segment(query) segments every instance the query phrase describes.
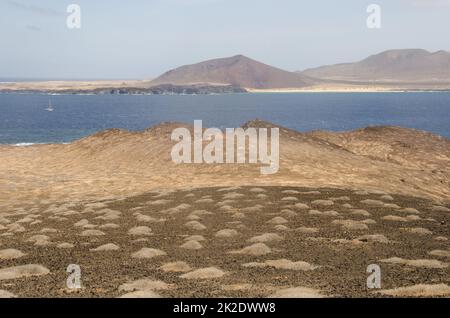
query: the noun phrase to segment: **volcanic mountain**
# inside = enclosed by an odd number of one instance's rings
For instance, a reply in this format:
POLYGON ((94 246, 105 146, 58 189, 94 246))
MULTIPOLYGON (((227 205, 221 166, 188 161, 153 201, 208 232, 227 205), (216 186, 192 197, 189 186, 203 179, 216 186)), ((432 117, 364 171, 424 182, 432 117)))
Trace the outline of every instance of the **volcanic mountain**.
POLYGON ((403 49, 399 50, 389 50, 369 57, 359 62, 353 63, 347 63, 320 67, 303 71, 300 74, 318 79, 327 80, 360 81, 397 82, 420 82, 427 83, 450 82, 450 52, 444 51, 431 52, 421 49, 403 49))
POLYGON ((237 55, 232 57, 209 60, 200 63, 178 67, 165 73, 151 83, 157 85, 163 84, 184 85, 206 84, 215 85, 232 85, 246 88, 263 89, 290 88, 301 88, 309 85, 311 82, 300 74, 286 71, 270 66, 241 55, 237 55))

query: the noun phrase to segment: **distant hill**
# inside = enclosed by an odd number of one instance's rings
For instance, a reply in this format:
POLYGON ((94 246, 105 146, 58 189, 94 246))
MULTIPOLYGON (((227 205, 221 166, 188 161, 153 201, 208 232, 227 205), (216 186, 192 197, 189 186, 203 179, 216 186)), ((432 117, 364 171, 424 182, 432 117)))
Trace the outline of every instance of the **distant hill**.
POLYGON ((442 51, 438 51, 433 53, 420 49, 404 49, 400 50, 390 50, 369 57, 359 62, 340 64, 310 69, 298 73, 306 76, 326 80, 365 81, 408 82, 424 82, 428 83, 439 82, 450 82, 450 52, 442 51))
POLYGON ((156 79, 150 84, 154 85, 161 84, 186 85, 200 84, 219 85, 229 85, 238 86, 246 88, 263 89, 292 88, 300 88, 308 86, 310 82, 300 74, 286 71, 270 66, 241 55, 237 55, 232 57, 209 60, 196 64, 183 66, 167 72, 156 79))

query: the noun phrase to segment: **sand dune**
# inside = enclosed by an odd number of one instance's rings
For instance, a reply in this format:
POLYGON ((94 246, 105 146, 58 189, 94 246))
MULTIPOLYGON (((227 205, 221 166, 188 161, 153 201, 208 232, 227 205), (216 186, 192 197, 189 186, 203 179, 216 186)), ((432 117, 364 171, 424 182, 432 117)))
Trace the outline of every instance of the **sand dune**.
MULTIPOLYGON (((173 123, 164 123, 141 132, 131 132, 115 129, 104 131, 67 145, 39 145, 27 147, 0 146, 0 205, 36 203, 65 200, 69 195, 72 200, 124 197, 158 189, 191 188, 220 185, 290 185, 314 187, 329 187, 372 190, 381 190, 386 192, 431 198, 440 201, 448 201, 450 197, 450 140, 417 130, 394 127, 383 127, 369 128, 346 133, 317 132, 301 133, 284 128, 280 129, 280 169, 277 174, 266 176, 260 175, 258 166, 246 164, 230 165, 191 164, 175 165, 171 160, 170 152, 173 144, 169 137, 174 128, 188 125, 173 123)), ((269 127, 273 125, 260 121, 253 121, 244 126, 269 127)))
MULTIPOLYGON (((448 264, 450 211, 449 174, 450 140, 427 133, 396 127, 377 127, 342 133, 321 132, 301 133, 280 127, 280 171, 275 175, 261 175, 259 167, 252 165, 175 165, 171 160, 171 131, 181 126, 192 129, 188 124, 164 123, 141 132, 130 132, 116 129, 104 131, 66 145, 39 145, 27 147, 0 146, 0 274, 0 297, 93 297, 317 297, 448 296, 448 264), (376 292, 365 287, 367 265, 377 263, 383 270, 383 290, 376 292), (67 265, 75 263, 81 267, 81 290, 67 289, 67 265)), ((243 127, 271 127, 270 122, 252 121, 243 127)))

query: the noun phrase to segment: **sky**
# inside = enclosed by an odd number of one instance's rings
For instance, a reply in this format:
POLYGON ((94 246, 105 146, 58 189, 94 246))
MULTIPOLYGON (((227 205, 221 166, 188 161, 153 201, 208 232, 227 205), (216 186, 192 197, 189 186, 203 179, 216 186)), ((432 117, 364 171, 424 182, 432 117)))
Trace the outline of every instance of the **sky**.
POLYGON ((399 48, 423 48, 431 51, 450 50, 450 0, 264 0, 10 0, 0 0, 0 78, 59 79, 150 79, 176 67, 209 59, 242 54, 265 63, 287 70, 293 71, 331 64, 356 61, 385 50, 399 48), (69 29, 65 23, 69 15, 66 11, 69 4, 78 4, 81 9, 81 29, 69 29), (370 4, 378 4, 381 8, 381 29, 368 29, 366 22, 368 17, 367 8, 370 4))

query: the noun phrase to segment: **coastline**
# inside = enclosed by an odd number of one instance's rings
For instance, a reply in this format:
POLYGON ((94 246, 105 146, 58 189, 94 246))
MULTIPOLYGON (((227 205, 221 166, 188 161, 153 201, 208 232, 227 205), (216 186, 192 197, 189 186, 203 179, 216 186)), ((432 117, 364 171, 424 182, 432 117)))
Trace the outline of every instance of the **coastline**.
POLYGON ((421 92, 450 92, 450 83, 389 83, 377 85, 372 85, 364 83, 324 83, 298 88, 294 87, 290 88, 257 88, 241 87, 233 85, 199 84, 174 85, 170 84, 151 84, 151 80, 112 80, 110 81, 55 81, 33 82, 18 82, 0 83, 0 93, 21 94, 75 95, 98 95, 102 94, 143 95, 179 95, 212 94, 255 93, 392 93, 421 92))

